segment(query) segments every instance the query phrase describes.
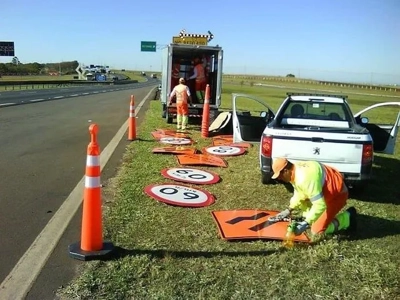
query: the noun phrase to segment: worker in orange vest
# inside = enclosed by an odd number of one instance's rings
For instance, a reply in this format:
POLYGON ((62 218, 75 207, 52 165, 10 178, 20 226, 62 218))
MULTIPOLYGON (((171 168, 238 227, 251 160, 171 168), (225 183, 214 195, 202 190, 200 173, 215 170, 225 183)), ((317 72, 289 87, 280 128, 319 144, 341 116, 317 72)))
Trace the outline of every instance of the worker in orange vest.
POLYGON ((188 123, 188 99, 191 106, 192 104, 191 94, 187 85, 185 85, 185 79, 180 77, 179 81, 179 85, 175 86, 170 95, 169 100, 169 105, 171 105, 173 97, 176 96, 177 118, 177 130, 180 131, 180 130, 185 131, 188 123))
POLYGON ((311 228, 311 233, 317 237, 322 234, 331 234, 341 230, 354 231, 356 228, 356 217, 357 213, 355 207, 350 207, 346 211, 340 212, 346 204, 348 197, 348 190, 344 182, 342 174, 336 169, 315 161, 306 161, 290 162, 284 158, 274 158, 272 166, 273 174, 272 179, 277 179, 287 183, 291 183, 294 188, 294 194, 290 200, 289 207, 270 219, 278 221, 289 217, 294 209, 301 210, 304 220, 296 224, 295 231, 295 235, 299 235, 309 228, 311 228))
POLYGON ((206 83, 205 68, 201 60, 197 57, 196 57, 194 61, 195 66, 194 69, 194 74, 188 78, 191 79, 195 79, 195 88, 196 96, 200 104, 204 102, 204 98, 206 86, 206 83))

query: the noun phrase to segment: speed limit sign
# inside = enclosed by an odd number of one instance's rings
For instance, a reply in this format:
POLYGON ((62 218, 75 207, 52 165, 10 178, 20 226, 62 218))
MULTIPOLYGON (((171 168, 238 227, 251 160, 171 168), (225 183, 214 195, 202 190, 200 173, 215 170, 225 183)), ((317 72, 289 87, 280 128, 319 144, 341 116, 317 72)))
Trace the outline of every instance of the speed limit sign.
POLYGON ((178 206, 189 207, 203 207, 211 205, 215 202, 215 198, 212 194, 207 191, 202 190, 189 187, 183 185, 171 184, 155 184, 147 186, 144 190, 146 194, 158 201, 172 205, 178 206))
POLYGON ((192 140, 188 138, 174 137, 163 137, 158 140, 162 143, 166 144, 181 145, 188 144, 192 144, 192 140))
POLYGON ((185 182, 195 184, 212 184, 217 183, 220 179, 219 175, 212 172, 202 170, 193 168, 171 168, 167 169, 162 169, 161 174, 165 177, 177 181, 185 182))
POLYGON ((243 154, 246 152, 246 149, 245 149, 241 147, 231 146, 222 145, 220 146, 216 146, 206 147, 205 150, 207 153, 215 155, 226 156, 235 156, 243 154))

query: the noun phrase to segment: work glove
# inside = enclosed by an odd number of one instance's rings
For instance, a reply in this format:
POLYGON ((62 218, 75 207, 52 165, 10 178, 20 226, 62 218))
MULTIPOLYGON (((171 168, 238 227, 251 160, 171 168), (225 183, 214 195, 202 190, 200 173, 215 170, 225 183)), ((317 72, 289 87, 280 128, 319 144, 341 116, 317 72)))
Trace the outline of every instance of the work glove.
POLYGON ((309 224, 305 221, 301 221, 303 222, 298 222, 295 227, 294 233, 296 236, 300 235, 306 230, 309 228, 309 224))
POLYGON ((282 211, 276 215, 269 218, 269 221, 274 222, 282 221, 283 220, 289 217, 291 213, 289 209, 286 209, 282 211))

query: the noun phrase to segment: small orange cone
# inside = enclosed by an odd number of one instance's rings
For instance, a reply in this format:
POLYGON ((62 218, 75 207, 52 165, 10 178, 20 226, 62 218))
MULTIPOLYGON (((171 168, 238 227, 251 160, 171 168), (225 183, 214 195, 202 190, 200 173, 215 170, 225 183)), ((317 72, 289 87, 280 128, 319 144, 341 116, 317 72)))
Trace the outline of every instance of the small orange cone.
POLYGON ((100 148, 97 142, 98 125, 94 124, 90 124, 89 131, 91 136, 91 140, 87 148, 87 153, 85 179, 85 186, 83 204, 83 209, 81 235, 81 241, 69 245, 69 253, 71 257, 81 260, 86 260, 101 259, 109 256, 114 248, 113 244, 110 242, 103 243, 102 218, 102 206, 101 191, 100 176, 101 172, 100 165, 100 148))
POLYGON ((207 84, 205 94, 205 98, 204 102, 202 118, 201 131, 201 136, 204 137, 208 137, 209 135, 210 107, 210 86, 211 85, 207 84))
POLYGON ((131 95, 130 102, 129 122, 128 136, 128 140, 131 141, 135 140, 136 138, 136 117, 134 103, 134 95, 131 95))

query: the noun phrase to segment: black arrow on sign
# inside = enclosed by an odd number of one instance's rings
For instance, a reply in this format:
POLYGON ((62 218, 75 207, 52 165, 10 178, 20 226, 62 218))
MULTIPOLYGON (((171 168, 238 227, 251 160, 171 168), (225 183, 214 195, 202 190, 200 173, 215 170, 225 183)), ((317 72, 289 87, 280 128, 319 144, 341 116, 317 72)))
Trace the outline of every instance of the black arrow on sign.
POLYGON ((269 214, 265 212, 262 212, 255 215, 247 217, 237 217, 228 221, 225 222, 232 225, 233 225, 242 221, 250 220, 257 220, 264 217, 269 215, 269 214))

